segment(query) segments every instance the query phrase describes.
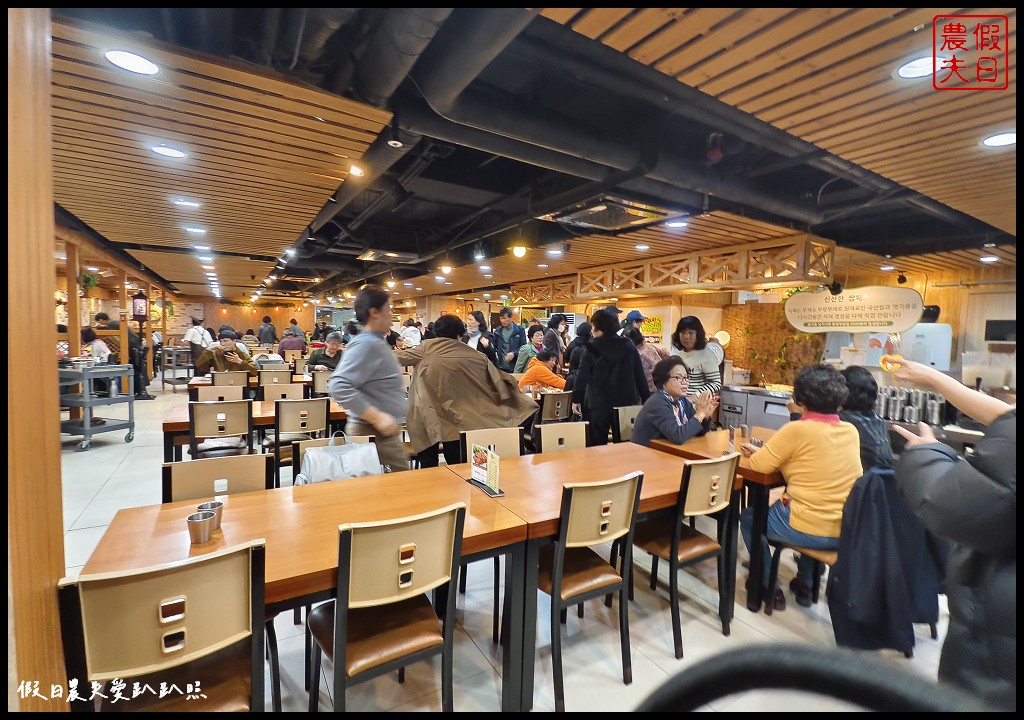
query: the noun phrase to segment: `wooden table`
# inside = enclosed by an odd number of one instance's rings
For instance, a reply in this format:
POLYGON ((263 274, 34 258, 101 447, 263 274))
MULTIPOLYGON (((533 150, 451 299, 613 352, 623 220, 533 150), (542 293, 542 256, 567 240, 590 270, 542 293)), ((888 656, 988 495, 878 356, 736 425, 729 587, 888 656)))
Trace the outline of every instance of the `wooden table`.
MULTIPOLYGON (((207 387, 212 386, 212 378, 209 376, 195 376, 188 380, 187 384, 189 400, 193 402, 198 401, 198 387, 207 387)), ((308 375, 292 375, 292 382, 295 384, 301 384, 308 388, 312 388, 312 377, 308 375)), ((259 387, 258 378, 250 376, 248 379, 248 389, 255 389, 259 387)))
MULTIPOLYGON (((748 491, 750 504, 753 512, 752 523, 752 539, 750 551, 750 564, 747 586, 747 608, 753 612, 760 612, 763 568, 763 537, 766 532, 769 494, 771 488, 784 485, 785 481, 781 473, 777 471, 766 473, 757 472, 750 468, 748 459, 741 455, 737 473, 742 479, 748 491)), ((692 438, 681 446, 661 439, 651 441, 650 448, 679 457, 690 459, 700 459, 718 457, 721 451, 713 447, 711 433, 700 437, 692 438)), ((775 431, 769 428, 755 427, 751 429, 753 437, 763 440, 769 439, 775 431)))
MULTIPOLYGON (((164 421, 162 427, 164 438, 164 462, 180 461, 182 457, 181 447, 188 443, 189 433, 189 411, 188 406, 176 406, 170 413, 164 421)), ((276 410, 275 401, 253 401, 253 422, 254 428, 264 428, 273 427, 274 423, 276 410)), ((348 418, 344 409, 334 401, 330 401, 330 410, 329 419, 333 432, 334 427, 348 418)))
MULTIPOLYGON (((185 518, 195 511, 198 500, 119 510, 82 571, 87 574, 137 569, 186 559, 259 537, 266 540, 266 604, 271 614, 334 596, 336 588, 338 561, 338 524, 396 518, 420 513, 460 501, 468 505, 461 556, 470 561, 505 553, 508 557, 506 564, 506 587, 512 611, 506 618, 512 638, 521 635, 523 618, 521 608, 524 549, 528 525, 514 513, 444 468, 434 468, 222 496, 225 503, 221 528, 209 543, 191 546, 185 518)), ((510 641, 503 649, 502 710, 519 711, 522 658, 517 655, 522 646, 510 641)))
MULTIPOLYGON (((630 443, 620 443, 549 453, 500 458, 500 488, 506 495, 495 500, 528 523, 525 566, 524 595, 519 600, 524 616, 520 655, 523 659, 521 708, 525 712, 532 708, 536 637, 539 548, 557 536, 559 523, 563 484, 573 482, 602 481, 637 471, 644 472, 639 513, 644 514, 676 507, 683 468, 682 460, 668 454, 630 443)), ((736 527, 735 511, 731 509, 724 520, 725 557, 731 556, 732 578, 735 574, 736 527)), ((734 583, 727 586, 727 607, 723 607, 723 622, 731 620, 734 601, 734 583)), ((462 464, 448 467, 462 478, 470 478, 470 465, 462 464)))

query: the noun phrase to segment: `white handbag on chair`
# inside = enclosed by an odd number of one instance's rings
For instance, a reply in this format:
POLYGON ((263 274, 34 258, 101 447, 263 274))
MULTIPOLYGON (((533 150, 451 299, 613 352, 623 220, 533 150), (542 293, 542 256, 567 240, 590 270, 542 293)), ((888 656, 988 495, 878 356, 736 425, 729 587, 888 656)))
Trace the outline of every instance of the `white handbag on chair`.
POLYGON ((386 470, 381 466, 375 443, 347 443, 340 445, 334 445, 335 439, 338 435, 345 437, 344 433, 339 432, 332 435, 329 446, 309 447, 303 454, 300 471, 295 477, 293 484, 298 485, 382 474, 386 470))

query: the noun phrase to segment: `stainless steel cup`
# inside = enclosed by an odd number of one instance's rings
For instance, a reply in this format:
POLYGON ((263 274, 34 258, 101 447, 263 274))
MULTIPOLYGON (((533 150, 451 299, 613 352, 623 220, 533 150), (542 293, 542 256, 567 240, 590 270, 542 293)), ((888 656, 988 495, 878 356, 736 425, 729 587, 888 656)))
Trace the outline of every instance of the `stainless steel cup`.
POLYGON ((214 512, 215 514, 214 530, 219 530, 221 526, 222 515, 224 503, 220 501, 212 501, 200 504, 197 508, 198 512, 207 511, 214 512))
POLYGON ((904 408, 903 415, 903 422, 915 424, 919 421, 919 412, 917 407, 913 405, 909 405, 904 408))
POLYGON ((211 511, 200 511, 192 514, 188 516, 187 521, 190 538, 192 544, 202 544, 210 541, 212 534, 216 517, 215 513, 211 511))

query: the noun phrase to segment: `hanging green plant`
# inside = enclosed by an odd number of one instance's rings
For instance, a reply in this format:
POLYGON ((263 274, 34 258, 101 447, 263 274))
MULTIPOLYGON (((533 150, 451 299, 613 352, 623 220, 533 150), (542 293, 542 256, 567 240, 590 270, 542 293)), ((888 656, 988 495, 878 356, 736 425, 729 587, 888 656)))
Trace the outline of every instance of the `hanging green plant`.
POLYGON ((98 276, 87 272, 83 272, 80 277, 80 284, 84 290, 88 290, 98 286, 100 281, 98 276))

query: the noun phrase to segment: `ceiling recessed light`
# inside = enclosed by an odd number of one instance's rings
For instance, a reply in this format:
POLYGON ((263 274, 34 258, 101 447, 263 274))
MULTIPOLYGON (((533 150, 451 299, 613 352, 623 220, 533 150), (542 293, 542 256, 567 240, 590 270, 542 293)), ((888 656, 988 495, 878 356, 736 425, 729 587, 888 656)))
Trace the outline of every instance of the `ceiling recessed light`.
POLYGON ((286 256, 294 256, 296 252, 296 250, 292 248, 286 248, 284 252, 286 256))
POLYGON ((492 266, 486 265, 482 265, 478 267, 480 270, 485 272, 490 270, 492 266))
POLYGON ((215 266, 211 265, 201 265, 202 269, 207 270, 215 270, 215 266))
POLYGON ((983 139, 983 144, 987 147, 1003 147, 1011 145, 1015 145, 1016 139, 1016 133, 1014 131, 992 135, 983 139))
POLYGON ((493 277, 493 275, 491 274, 485 274, 483 277, 488 279, 493 277))
POLYGON ((635 244, 635 249, 639 251, 644 251, 649 250, 650 246, 646 244, 637 244, 636 246, 635 244))
POLYGON ((985 248, 991 248, 996 246, 996 243, 988 242, 984 243, 983 243, 982 247, 985 248))
POLYGON ((487 298, 491 297, 491 294, 489 293, 483 293, 482 296, 483 298, 487 298))
POLYGON ((908 79, 913 79, 927 76, 932 74, 934 63, 941 62, 942 58, 936 58, 931 55, 927 55, 913 59, 899 66, 896 72, 897 77, 908 79))
POLYGON ((268 276, 269 281, 270 280, 277 280, 279 276, 275 275, 272 274, 268 276))
POLYGON ((151 150, 155 153, 162 156, 179 159, 187 157, 187 153, 179 149, 160 144, 161 145, 152 146, 151 150))
POLYGON ((451 273, 452 267, 449 265, 444 265, 440 268, 442 273, 447 274, 451 273))
POLYGON ((436 281, 444 281, 445 279, 444 277, 440 275, 433 276, 436 281))
POLYGON ((989 255, 991 256, 983 256, 979 258, 980 262, 989 264, 999 262, 999 257, 989 255))
POLYGON ((123 69, 134 73, 146 75, 153 75, 159 73, 159 67, 155 64, 144 57, 127 51, 117 50, 106 51, 104 55, 107 60, 116 66, 123 69))
POLYGON ((521 245, 513 246, 512 251, 513 255, 518 258, 521 258, 525 256, 527 251, 526 247, 521 245))
POLYGON ((409 282, 406 282, 402 284, 406 287, 413 287, 413 283, 409 282))
POLYGON ((549 266, 549 265, 545 263, 541 263, 537 265, 538 268, 542 268, 542 269, 550 267, 549 266))
POLYGON ((895 270, 895 266, 891 265, 883 265, 878 268, 882 271, 886 272, 890 272, 895 270))
POLYGON ((501 297, 499 298, 504 299, 508 299, 509 296, 507 294, 503 294, 499 296, 501 297))
POLYGON ((415 290, 420 291, 424 290, 423 289, 422 287, 416 287, 415 290))
POLYGON ((213 261, 213 257, 211 256, 197 256, 197 259, 202 262, 211 262, 213 261))
POLYGON ((667 221, 665 224, 666 227, 673 228, 680 228, 688 226, 688 221, 677 220, 667 221))
POLYGON ((186 232, 193 234, 198 234, 202 235, 206 234, 206 230, 202 228, 193 226, 185 226, 184 228, 186 232))
POLYGON ((349 171, 351 175, 357 177, 361 177, 365 175, 365 171, 360 167, 354 164, 350 166, 349 171))
POLYGON ((197 208, 201 207, 201 203, 180 199, 176 199, 171 202, 177 206, 182 207, 197 208))
POLYGON ((193 245, 193 248, 200 251, 208 251, 210 250, 210 246, 204 245, 193 245))
POLYGON ((447 286, 451 286, 453 283, 449 281, 446 281, 445 284, 447 286))
POLYGON ((546 254, 551 257, 560 257, 563 253, 562 249, 557 248, 547 249, 546 254))
POLYGON ((92 272, 98 272, 99 268, 97 267, 87 267, 86 270, 92 272))

